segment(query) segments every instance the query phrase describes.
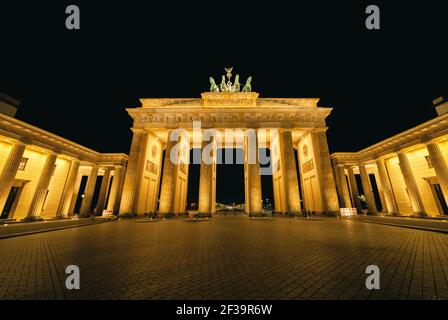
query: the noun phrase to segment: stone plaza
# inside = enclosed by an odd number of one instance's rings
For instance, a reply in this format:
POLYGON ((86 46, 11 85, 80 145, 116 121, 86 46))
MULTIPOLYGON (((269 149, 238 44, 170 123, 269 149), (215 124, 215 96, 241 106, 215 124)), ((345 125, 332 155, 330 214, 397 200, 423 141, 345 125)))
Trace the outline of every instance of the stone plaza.
POLYGON ((286 218, 250 219, 245 216, 217 216, 208 220, 176 219, 168 220, 152 220, 147 219, 125 220, 0 240, 1 259, 0 264, 0 299, 241 299, 448 299, 448 234, 359 222, 355 220, 330 218, 290 219, 286 218), (381 290, 367 290, 365 284, 368 275, 365 271, 368 265, 377 265, 381 272, 381 290), (80 268, 80 290, 67 290, 65 286, 67 275, 65 270, 71 264, 80 268))

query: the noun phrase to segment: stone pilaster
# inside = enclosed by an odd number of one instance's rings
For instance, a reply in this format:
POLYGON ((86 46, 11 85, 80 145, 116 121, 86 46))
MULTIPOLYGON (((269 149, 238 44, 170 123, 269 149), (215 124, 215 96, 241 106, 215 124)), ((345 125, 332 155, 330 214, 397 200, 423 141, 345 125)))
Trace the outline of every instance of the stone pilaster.
POLYGON ((140 130, 134 130, 126 173, 124 183, 119 213, 121 214, 136 213, 137 209, 140 184, 142 177, 142 173, 144 165, 144 159, 145 159, 148 136, 147 132, 140 130))
POLYGON ((359 197, 358 186, 357 188, 356 178, 352 167, 349 167, 347 168, 349 180, 352 197, 352 199, 356 208, 359 214, 360 213, 361 213, 362 208, 361 203, 359 197))
POLYGON ((426 215, 423 203, 411 166, 407 155, 403 150, 397 153, 400 165, 400 168, 407 188, 411 203, 412 208, 415 215, 426 215))
POLYGON ((60 205, 60 209, 58 213, 58 217, 64 218, 68 217, 71 201, 73 196, 77 178, 79 170, 80 162, 79 160, 72 160, 71 163, 70 169, 68 174, 66 183, 61 199, 60 205))
POLYGON ((316 168, 319 179, 321 191, 324 200, 324 204, 327 213, 335 214, 339 214, 339 204, 333 170, 331 163, 327 140, 325 129, 319 129, 312 132, 311 134, 314 152, 316 168))
POLYGON ((53 153, 47 155, 45 162, 43 167, 32 199, 31 204, 28 211, 27 220, 41 220, 40 215, 42 211, 44 203, 47 193, 51 178, 54 172, 57 155, 53 153))
POLYGON ((111 210, 115 215, 118 211, 118 209, 120 197, 119 190, 120 192, 120 185, 122 184, 123 176, 125 169, 121 166, 115 166, 114 170, 114 174, 112 182, 111 189, 109 197, 107 206, 107 210, 111 210))
POLYGON ((429 153, 430 159, 436 173, 437 179, 442 190, 444 197, 446 203, 448 203, 448 166, 444 158, 441 150, 439 145, 435 142, 427 143, 427 149, 429 153))
POLYGON ((301 209, 300 198, 296 166, 293 143, 292 140, 292 135, 291 131, 280 131, 279 134, 280 143, 281 159, 283 174, 283 178, 286 204, 288 213, 296 214, 300 213, 301 209))
POLYGON ((93 198, 93 194, 95 190, 96 183, 98 172, 98 166, 94 165, 89 176, 85 190, 84 195, 84 197, 82 201, 80 212, 80 216, 85 217, 87 217, 91 215, 91 207, 93 198))
POLYGON ((6 202, 17 172, 26 147, 26 143, 19 142, 13 145, 3 168, 0 174, 0 213, 2 212, 6 202))
POLYGON ((392 214, 398 214, 398 210, 393 193, 392 185, 391 184, 387 171, 384 160, 380 158, 376 160, 376 162, 379 176, 381 183, 385 201, 387 213, 392 214))
POLYGON ((364 195, 366 200, 368 211, 368 212, 373 214, 378 212, 377 211, 377 210, 373 193, 368 173, 364 164, 361 164, 359 167, 361 177, 362 185, 364 191, 364 195))
POLYGON ((245 202, 248 204, 248 208, 247 212, 252 215, 260 215, 262 212, 262 196, 261 183, 260 168, 258 146, 258 139, 257 132, 255 129, 255 135, 245 136, 245 169, 247 172, 247 194, 249 199, 245 202))
MULTIPOLYGON (((216 205, 214 201, 215 197, 214 194, 215 190, 215 186, 213 184, 217 181, 214 178, 216 162, 216 155, 217 151, 215 142, 213 142, 213 149, 211 153, 211 160, 210 158, 207 164, 204 160, 201 155, 200 179, 199 186, 199 205, 198 209, 199 213, 213 213, 216 205)), ((211 143, 210 141, 202 141, 202 147, 201 151, 203 151, 205 147, 211 143)))
POLYGON ((110 173, 111 169, 109 168, 105 168, 103 178, 101 184, 100 191, 97 203, 95 210, 96 215, 102 215, 105 206, 105 202, 109 185, 110 179, 110 173))
POLYGON ((337 166, 339 183, 336 185, 339 185, 339 191, 341 195, 341 199, 342 201, 341 205, 346 208, 348 208, 352 207, 351 202, 350 195, 347 183, 344 166, 340 165, 337 166))

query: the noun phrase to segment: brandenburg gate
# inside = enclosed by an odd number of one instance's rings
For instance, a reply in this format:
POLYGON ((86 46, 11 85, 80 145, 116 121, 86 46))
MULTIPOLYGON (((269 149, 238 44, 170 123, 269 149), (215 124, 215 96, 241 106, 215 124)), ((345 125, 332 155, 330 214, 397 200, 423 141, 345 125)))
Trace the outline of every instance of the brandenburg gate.
POLYGON ((120 215, 132 213, 141 214, 158 212, 160 216, 185 213, 186 209, 188 180, 191 148, 201 148, 199 194, 199 213, 214 213, 216 204, 216 182, 217 148, 244 148, 245 212, 250 215, 262 214, 261 170, 259 148, 269 148, 273 186, 275 211, 282 214, 298 213, 302 210, 309 210, 316 213, 339 213, 338 198, 326 136, 326 120, 332 109, 317 106, 319 99, 313 98, 260 98, 258 93, 252 92, 250 76, 241 91, 237 74, 234 83, 230 82, 232 69, 226 69, 228 82, 223 75, 220 87, 210 78, 210 91, 201 94, 201 98, 155 99, 141 99, 141 107, 126 109, 133 120, 133 136, 119 211, 120 215), (227 133, 230 129, 234 133, 229 140, 227 133), (253 156, 249 151, 251 147, 256 150, 253 156), (300 163, 296 164, 295 152, 300 163), (204 152, 210 156, 204 158, 204 152))

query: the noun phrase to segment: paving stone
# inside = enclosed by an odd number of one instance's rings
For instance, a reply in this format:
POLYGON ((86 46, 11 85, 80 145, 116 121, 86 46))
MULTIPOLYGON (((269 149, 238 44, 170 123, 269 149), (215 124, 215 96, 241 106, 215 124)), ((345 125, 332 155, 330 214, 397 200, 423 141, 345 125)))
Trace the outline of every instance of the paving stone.
POLYGON ((252 221, 246 217, 216 217, 205 223, 186 223, 180 220, 172 220, 159 223, 137 223, 133 221, 121 221, 0 240, 0 283, 0 298, 9 299, 346 299, 448 299, 448 234, 337 219, 300 220, 278 219, 270 221, 252 221), (68 265, 78 265, 81 273, 81 290, 67 290, 65 286, 65 270, 68 265), (380 290, 366 290, 366 266, 378 265, 382 274, 380 290))

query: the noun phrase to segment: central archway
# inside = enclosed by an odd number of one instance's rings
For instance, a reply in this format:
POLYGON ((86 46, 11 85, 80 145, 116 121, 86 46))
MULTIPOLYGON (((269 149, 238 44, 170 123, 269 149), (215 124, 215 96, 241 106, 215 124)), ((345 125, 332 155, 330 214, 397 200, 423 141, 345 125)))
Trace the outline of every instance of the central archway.
POLYGON ((218 148, 217 153, 218 163, 216 167, 217 172, 216 175, 216 200, 218 212, 224 206, 240 207, 242 211, 245 200, 244 181, 244 150, 241 148, 218 148))

